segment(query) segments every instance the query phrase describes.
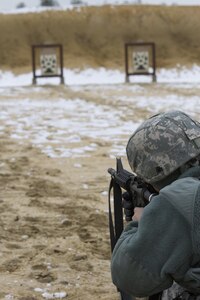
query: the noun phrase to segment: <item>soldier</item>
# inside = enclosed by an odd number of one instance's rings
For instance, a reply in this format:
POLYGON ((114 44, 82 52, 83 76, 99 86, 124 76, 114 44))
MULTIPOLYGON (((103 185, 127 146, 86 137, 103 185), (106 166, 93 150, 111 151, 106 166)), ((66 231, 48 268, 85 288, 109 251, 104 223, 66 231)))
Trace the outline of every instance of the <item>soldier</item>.
POLYGON ((127 146, 127 157, 132 171, 157 191, 157 195, 153 196, 151 202, 143 208, 135 208, 133 219, 126 227, 118 241, 112 254, 111 271, 114 284, 123 292, 136 297, 147 297, 162 292, 162 299, 200 299, 200 263, 200 144, 200 123, 193 120, 186 114, 180 111, 172 111, 156 115, 142 123, 129 139, 127 146))

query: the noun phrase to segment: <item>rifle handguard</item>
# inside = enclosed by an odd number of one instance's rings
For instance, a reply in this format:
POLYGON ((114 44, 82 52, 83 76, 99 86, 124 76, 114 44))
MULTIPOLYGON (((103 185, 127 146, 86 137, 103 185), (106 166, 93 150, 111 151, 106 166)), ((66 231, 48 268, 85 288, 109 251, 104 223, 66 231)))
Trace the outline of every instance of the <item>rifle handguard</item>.
POLYGON ((125 190, 129 190, 129 183, 130 179, 134 177, 134 175, 126 170, 124 169, 123 168, 123 172, 118 172, 112 168, 110 168, 109 167, 108 172, 118 185, 125 190))

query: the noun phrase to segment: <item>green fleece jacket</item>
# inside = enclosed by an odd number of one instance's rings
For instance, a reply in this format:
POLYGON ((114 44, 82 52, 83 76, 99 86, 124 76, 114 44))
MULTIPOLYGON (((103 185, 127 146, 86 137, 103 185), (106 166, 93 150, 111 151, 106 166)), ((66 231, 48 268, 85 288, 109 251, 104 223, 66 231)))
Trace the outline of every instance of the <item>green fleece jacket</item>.
POLYGON ((144 212, 139 223, 135 222, 130 222, 124 230, 115 247, 112 255, 111 266, 111 270, 113 282, 120 290, 137 297, 144 297, 152 295, 170 287, 174 281, 189 291, 200 295, 200 181, 192 176, 200 173, 200 167, 190 168, 189 174, 189 178, 187 174, 161 190, 144 209, 144 212))

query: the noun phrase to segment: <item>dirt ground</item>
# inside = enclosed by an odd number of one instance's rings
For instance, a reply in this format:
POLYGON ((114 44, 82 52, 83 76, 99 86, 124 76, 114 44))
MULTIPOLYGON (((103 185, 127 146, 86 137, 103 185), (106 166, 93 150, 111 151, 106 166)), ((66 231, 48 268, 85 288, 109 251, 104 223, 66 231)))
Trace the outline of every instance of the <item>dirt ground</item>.
MULTIPOLYGON (((109 179, 107 175, 107 169, 111 163, 107 151, 109 144, 99 140, 98 150, 92 157, 78 158, 50 158, 32 145, 31 141, 26 138, 19 141, 10 137, 16 130, 15 124, 8 123, 1 134, 0 183, 1 194, 0 199, 0 233, 1 239, 0 262, 0 299, 50 299, 54 298, 83 299, 116 299, 116 291, 111 282, 109 266, 110 253, 106 197, 100 193, 107 191, 109 179)), ((64 93, 66 98, 72 94, 67 95, 68 88, 60 87, 43 89, 42 95, 38 93, 37 88, 30 97, 33 102, 40 97, 47 97, 54 101, 64 93)), ((12 90, 9 97, 1 96, 1 100, 6 98, 7 103, 14 98, 23 100, 23 94, 20 89, 12 90)), ((9 112, 8 107, 2 106, 2 112, 9 112)), ((36 113, 33 107, 29 117, 36 113)), ((1 118, 1 125, 5 126, 5 121, 1 118)), ((49 131, 54 135, 53 128, 49 131)), ((41 131, 37 131, 38 137, 41 131)), ((83 143, 89 143, 89 139, 83 143)), ((29 93, 28 89, 23 92, 29 93)))
MULTIPOLYGON (((86 86, 80 87, 54 86, 32 87, 1 89, 0 98, 1 115, 0 120, 0 168, 0 230, 1 242, 0 259, 0 299, 36 300, 43 299, 55 299, 92 300, 100 299, 113 300, 118 299, 118 294, 111 281, 110 270, 110 246, 108 224, 108 214, 107 195, 109 180, 108 167, 115 167, 115 155, 111 155, 111 150, 117 145, 124 148, 132 130, 131 126, 124 134, 120 133, 117 142, 111 134, 110 139, 88 136, 86 132, 77 143, 67 141, 69 128, 64 128, 63 139, 54 143, 58 138, 57 124, 50 122, 54 119, 62 123, 64 118, 68 118, 66 108, 59 114, 55 107, 58 99, 72 100, 85 99, 88 104, 96 105, 96 108, 102 107, 110 114, 110 118, 116 118, 116 112, 121 112, 115 126, 121 126, 119 122, 138 122, 156 112, 168 109, 172 106, 171 102, 166 101, 159 107, 151 100, 159 94, 163 99, 172 94, 183 99, 187 98, 189 103, 191 98, 200 94, 199 84, 184 89, 180 86, 160 84, 148 84, 135 86, 128 83, 120 86, 86 86), (46 144, 50 145, 55 152, 59 150, 58 146, 73 150, 72 155, 67 157, 60 155, 53 156, 43 152, 46 144), (76 154, 76 149, 80 146, 88 146, 95 143, 96 146, 88 156, 76 154), (36 137, 40 137, 45 126, 48 133, 45 143, 33 144, 33 132, 36 137), (142 106, 140 101, 130 101, 129 97, 133 97, 133 93, 135 98, 141 100, 140 96, 149 97, 149 106, 142 106), (120 97, 126 97, 122 102, 120 97)), ((83 118, 77 107, 77 112, 82 128, 92 115, 92 110, 83 118)), ((188 112, 197 117, 200 109, 191 106, 188 112)), ((96 119, 99 123, 103 118, 103 114, 96 119)), ((123 156, 125 168, 129 167, 123 156)), ((176 103, 173 107, 178 109, 180 104, 176 103)), ((105 130, 109 130, 109 126, 105 130)))

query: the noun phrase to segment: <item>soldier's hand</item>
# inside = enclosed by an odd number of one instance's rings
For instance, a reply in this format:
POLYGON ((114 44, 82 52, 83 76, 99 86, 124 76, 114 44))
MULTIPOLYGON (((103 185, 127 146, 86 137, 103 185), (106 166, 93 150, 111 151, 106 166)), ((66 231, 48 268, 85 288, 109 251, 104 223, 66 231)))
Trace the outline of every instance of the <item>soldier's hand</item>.
POLYGON ((134 207, 133 202, 129 193, 127 192, 126 192, 122 194, 122 205, 124 209, 124 212, 126 221, 131 221, 134 213, 134 207))

